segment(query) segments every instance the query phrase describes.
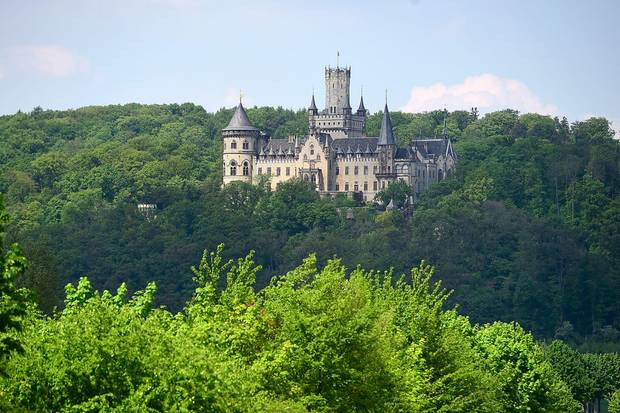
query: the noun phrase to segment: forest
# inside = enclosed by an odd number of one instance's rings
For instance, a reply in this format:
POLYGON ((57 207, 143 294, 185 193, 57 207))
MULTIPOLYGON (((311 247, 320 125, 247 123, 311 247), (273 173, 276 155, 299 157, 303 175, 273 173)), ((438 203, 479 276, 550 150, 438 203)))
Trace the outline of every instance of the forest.
MULTIPOLYGON (((479 115, 476 110, 449 112, 446 122, 460 160, 455 174, 427 190, 413 212, 386 211, 345 198, 321 199, 309 183, 290 181, 272 192, 264 185, 231 185, 221 189, 221 131, 233 113, 227 108, 212 113, 188 103, 179 105, 119 105, 63 111, 36 109, 0 118, 0 188, 10 220, 6 220, 3 304, 0 325, 3 377, 0 382, 0 403, 30 411, 114 411, 194 411, 208 403, 216 411, 355 411, 482 411, 572 411, 589 400, 610 397, 620 382, 617 352, 620 348, 620 150, 608 120, 599 117, 577 122, 508 110, 479 115), (138 203, 156 204, 155 213, 145 214, 137 208, 138 203), (355 212, 352 220, 342 212, 349 207, 355 212)), ((303 135, 308 125, 305 111, 264 107, 247 109, 253 125, 273 136, 303 135)), ((402 147, 417 137, 432 137, 442 131, 443 111, 416 114, 391 112, 396 138, 402 147)), ((382 113, 369 116, 367 134, 377 135, 382 113)))

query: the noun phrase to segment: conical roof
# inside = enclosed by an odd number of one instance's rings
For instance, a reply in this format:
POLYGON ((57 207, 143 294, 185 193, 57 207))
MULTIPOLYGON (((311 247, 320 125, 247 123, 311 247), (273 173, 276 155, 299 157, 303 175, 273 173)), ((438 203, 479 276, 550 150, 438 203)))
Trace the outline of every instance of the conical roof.
POLYGON ((380 145, 395 145, 395 141, 393 133, 391 120, 389 114, 387 103, 385 105, 383 116, 379 138, 377 144, 380 145))
POLYGON ((227 131, 234 130, 249 131, 254 131, 259 130, 252 126, 245 110, 240 101, 227 127, 222 130, 227 131))
POLYGON ((357 110, 357 112, 366 112, 366 109, 364 105, 363 96, 360 97, 360 102, 359 106, 357 110))
POLYGON ((308 110, 317 111, 318 111, 317 107, 315 103, 314 93, 312 96, 310 107, 309 106, 308 110))

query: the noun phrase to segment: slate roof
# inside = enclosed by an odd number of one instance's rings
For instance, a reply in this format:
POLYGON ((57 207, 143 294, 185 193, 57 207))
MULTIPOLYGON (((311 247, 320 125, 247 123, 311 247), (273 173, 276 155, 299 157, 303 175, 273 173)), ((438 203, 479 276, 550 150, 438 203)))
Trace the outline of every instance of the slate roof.
POLYGON ((395 141, 393 133, 392 125, 387 104, 387 102, 385 105, 381 127, 378 143, 380 145, 395 145, 395 141))
POLYGON ((407 148, 400 148, 400 147, 396 149, 395 155, 395 159, 399 159, 397 160, 404 159, 408 159, 412 158, 412 156, 411 151, 407 148))
POLYGON ((355 138, 347 138, 335 139, 331 142, 331 146, 334 151, 344 153, 350 150, 352 154, 358 151, 361 153, 369 153, 366 151, 370 151, 372 153, 376 152, 378 137, 357 137, 355 138))
POLYGON ((315 98, 313 93, 312 97, 311 102, 309 109, 310 110, 317 111, 317 107, 315 103, 315 98))
POLYGON ((264 150, 264 152, 269 153, 273 152, 275 154, 279 154, 291 152, 294 153, 294 149, 295 145, 294 142, 290 143, 288 139, 284 138, 285 139, 270 139, 267 143, 260 151, 264 150))
POLYGON ((420 154, 426 158, 433 156, 450 155, 456 157, 454 152, 450 141, 446 139, 414 139, 412 142, 412 148, 420 152, 420 154))
POLYGON ((357 110, 357 112, 366 112, 366 109, 364 105, 363 96, 360 97, 360 102, 359 106, 357 110))
POLYGON ((250 122, 245 110, 240 102, 235 111, 227 127, 222 130, 227 131, 236 130, 253 131, 257 131, 258 129, 253 127, 250 122))

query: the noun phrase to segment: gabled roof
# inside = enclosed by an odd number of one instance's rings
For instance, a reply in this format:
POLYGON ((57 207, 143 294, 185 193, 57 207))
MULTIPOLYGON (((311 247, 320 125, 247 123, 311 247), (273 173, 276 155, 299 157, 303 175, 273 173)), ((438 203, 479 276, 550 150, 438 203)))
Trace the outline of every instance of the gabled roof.
POLYGON ((252 126, 245 110, 240 102, 235 111, 227 127, 222 130, 227 131, 236 130, 245 131, 257 131, 258 129, 252 126))
POLYGON ((384 110, 379 139, 377 143, 379 145, 395 145, 395 141, 393 133, 391 120, 389 114, 387 103, 386 102, 384 110))
POLYGON ((450 156, 456 158, 456 154, 452 147, 451 141, 448 139, 414 139, 412 142, 412 148, 421 154, 424 158, 428 158, 434 156, 450 156))
POLYGON ((334 139, 331 143, 332 150, 338 153, 343 153, 348 150, 352 146, 362 148, 366 148, 367 153, 374 153, 376 148, 378 138, 374 137, 357 137, 353 138, 344 138, 334 139))

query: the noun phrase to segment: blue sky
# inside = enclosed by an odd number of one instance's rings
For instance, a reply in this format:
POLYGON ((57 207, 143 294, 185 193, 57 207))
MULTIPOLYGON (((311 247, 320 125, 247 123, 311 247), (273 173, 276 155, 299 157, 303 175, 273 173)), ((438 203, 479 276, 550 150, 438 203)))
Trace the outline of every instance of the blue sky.
POLYGON ((602 115, 613 121, 615 130, 620 128, 620 1, 433 1, 429 0, 327 1, 96 0, 0 0, 0 115, 30 109, 37 105, 51 109, 132 102, 151 103, 193 102, 211 110, 235 104, 242 89, 246 105, 279 105, 290 108, 307 107, 314 86, 320 108, 324 102, 323 67, 336 64, 336 50, 341 51, 340 64, 352 65, 352 105, 356 107, 363 84, 366 106, 373 112, 381 109, 387 88, 390 108, 414 111, 479 107, 482 113, 507 107, 568 117, 572 121, 602 115))

